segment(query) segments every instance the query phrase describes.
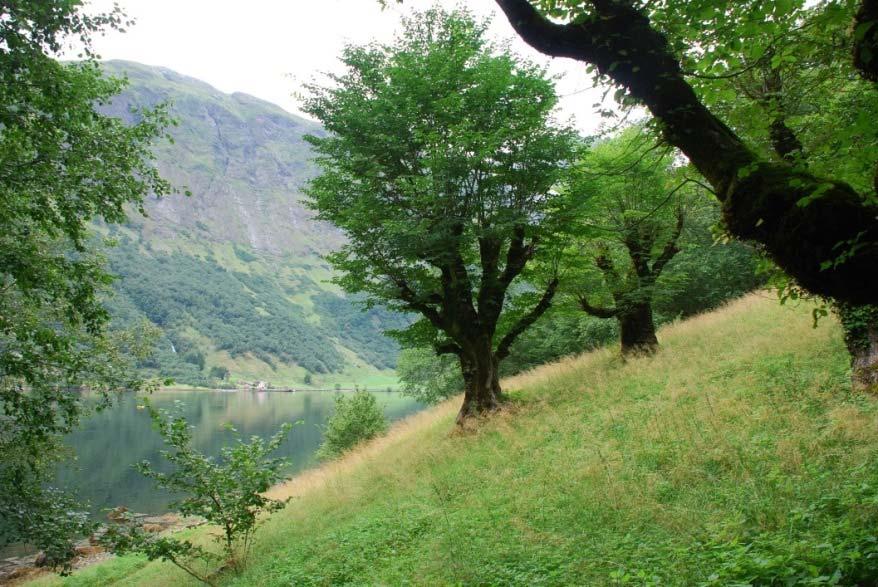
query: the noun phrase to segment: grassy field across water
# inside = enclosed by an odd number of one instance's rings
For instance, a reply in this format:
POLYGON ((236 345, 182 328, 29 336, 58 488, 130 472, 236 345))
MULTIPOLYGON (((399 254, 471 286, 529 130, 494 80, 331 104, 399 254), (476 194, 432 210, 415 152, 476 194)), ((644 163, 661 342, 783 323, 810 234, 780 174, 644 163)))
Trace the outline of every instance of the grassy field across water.
MULTIPOLYGON (((459 397, 397 425, 388 435, 338 462, 307 472, 274 491, 294 498, 261 529, 248 568, 242 575, 217 577, 220 584, 237 585, 569 585, 878 584, 878 400, 850 392, 847 360, 838 326, 829 318, 813 329, 809 306, 781 306, 767 293, 740 299, 719 311, 665 327, 658 333, 663 347, 656 356, 623 362, 614 347, 563 361, 503 382, 511 397, 510 407, 463 432, 453 428, 459 397)), ((189 580, 170 565, 128 557, 87 568, 62 581, 67 585, 182 585, 189 580)))

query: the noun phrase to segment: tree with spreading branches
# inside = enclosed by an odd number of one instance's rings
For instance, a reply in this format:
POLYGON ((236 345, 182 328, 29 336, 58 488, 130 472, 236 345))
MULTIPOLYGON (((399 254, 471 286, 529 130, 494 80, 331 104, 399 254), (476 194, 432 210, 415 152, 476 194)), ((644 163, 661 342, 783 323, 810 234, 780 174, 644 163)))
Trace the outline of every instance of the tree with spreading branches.
POLYGON ((673 157, 670 149, 657 149, 641 127, 634 126, 611 140, 603 141, 589 149, 579 161, 566 186, 575 210, 570 223, 571 242, 566 249, 562 289, 571 294, 581 310, 594 317, 618 320, 622 356, 653 354, 658 348, 653 305, 664 270, 679 252, 686 219, 687 202, 691 199, 691 182, 672 170, 673 157))
MULTIPOLYGON (((697 85, 706 103, 720 113, 733 129, 748 140, 764 157, 787 163, 794 168, 820 175, 832 174, 863 192, 878 188, 874 166, 878 156, 878 87, 859 75, 848 54, 838 49, 845 47, 850 23, 843 19, 827 19, 824 6, 809 6, 787 16, 786 28, 798 30, 795 35, 777 40, 767 53, 752 55, 749 47, 742 46, 736 51, 729 50, 730 62, 713 66, 715 74, 710 79, 700 78, 697 85)), ((839 302, 829 298, 825 301, 839 317, 851 358, 853 387, 860 389, 878 389, 878 305, 839 302)), ((798 291, 796 282, 781 273, 772 278, 782 297, 807 295, 798 291)))
MULTIPOLYGON (((642 0, 495 0, 513 27, 528 44, 549 55, 580 60, 619 87, 617 94, 621 101, 645 105, 657 121, 665 139, 684 153, 712 187, 723 208, 724 222, 732 235, 760 243, 777 264, 810 292, 854 304, 878 303, 878 207, 874 193, 859 191, 842 179, 822 177, 789 163, 763 157, 706 104, 691 81, 730 74, 715 73, 716 64, 742 65, 732 54, 746 45, 754 61, 770 60, 774 44, 798 33, 801 23, 796 14, 806 8, 804 0, 778 2, 701 0, 647 2, 642 0)), ((877 60, 876 0, 828 0, 819 4, 824 23, 841 20, 854 23, 844 52, 854 51, 854 63, 865 79, 873 79, 877 60)))
POLYGON ((324 124, 327 135, 310 137, 322 173, 309 186, 310 203, 320 217, 345 231, 347 244, 329 258, 340 273, 337 282, 348 291, 366 293, 370 301, 422 317, 397 335, 410 346, 432 346, 437 353, 456 356, 466 388, 458 422, 499 407, 502 397, 497 368, 516 339, 549 308, 559 282, 551 276, 541 290, 522 282, 529 263, 553 250, 547 245, 558 232, 562 212, 554 188, 574 152, 575 134, 552 120, 557 99, 552 81, 544 70, 487 42, 484 25, 464 11, 448 12, 436 9, 416 14, 405 21, 403 31, 391 45, 348 46, 341 57, 347 71, 324 86, 313 85, 305 109, 324 124))

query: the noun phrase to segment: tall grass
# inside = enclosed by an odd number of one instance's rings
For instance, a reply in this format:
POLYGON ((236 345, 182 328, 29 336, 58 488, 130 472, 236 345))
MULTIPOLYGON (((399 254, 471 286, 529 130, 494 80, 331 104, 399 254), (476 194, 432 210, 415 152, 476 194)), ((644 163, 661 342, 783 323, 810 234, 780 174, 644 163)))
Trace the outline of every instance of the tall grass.
MULTIPOLYGON (((461 432, 452 427, 458 399, 418 415, 340 461, 307 473, 274 491, 294 498, 288 508, 268 520, 255 546, 251 565, 241 578, 227 578, 234 585, 346 584, 615 585, 832 584, 877 584, 878 573, 878 400, 850 392, 847 361, 838 327, 829 319, 813 330, 808 307, 781 307, 774 300, 754 294, 717 311, 660 330, 661 350, 656 356, 625 361, 609 348, 536 369, 504 382, 512 399, 507 409, 461 432)), ((83 571, 66 581, 73 585, 118 584, 178 585, 186 580, 166 566, 123 558, 83 571)))

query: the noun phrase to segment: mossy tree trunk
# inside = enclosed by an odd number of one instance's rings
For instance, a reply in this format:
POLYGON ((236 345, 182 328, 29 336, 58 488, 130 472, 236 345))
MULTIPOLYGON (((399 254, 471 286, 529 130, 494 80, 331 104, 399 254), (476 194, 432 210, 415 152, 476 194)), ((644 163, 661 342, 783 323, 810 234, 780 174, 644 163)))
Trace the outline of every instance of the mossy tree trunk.
POLYGON ((854 306, 847 304, 837 304, 835 308, 838 315, 844 331, 845 342, 851 358, 852 380, 852 387, 856 390, 878 392, 878 309, 874 306, 854 306))
POLYGON ((853 56, 854 64, 864 78, 874 82, 878 82, 878 0, 862 0, 854 19, 853 30, 854 41, 853 46, 853 56))
POLYGON ((463 424, 466 419, 479 414, 483 414, 499 408, 503 400, 502 393, 497 372, 498 362, 489 340, 482 340, 472 346, 462 350, 458 356, 465 385, 464 392, 464 400, 457 418, 457 424, 463 424))
MULTIPOLYGON (((831 300, 832 305, 839 317, 845 333, 845 342, 850 356, 852 385, 852 389, 878 391, 878 305, 842 303, 831 300)), ((799 165, 806 165, 808 160, 802 144, 793 130, 788 126, 781 98, 784 86, 783 78, 778 70, 772 69, 765 72, 763 79, 763 86, 767 91, 760 102, 772 119, 769 135, 773 151, 780 159, 799 165)))
POLYGON ((620 314, 618 318, 620 329, 621 351, 624 356, 655 354, 659 345, 657 338, 651 303, 635 304, 625 312, 620 314))

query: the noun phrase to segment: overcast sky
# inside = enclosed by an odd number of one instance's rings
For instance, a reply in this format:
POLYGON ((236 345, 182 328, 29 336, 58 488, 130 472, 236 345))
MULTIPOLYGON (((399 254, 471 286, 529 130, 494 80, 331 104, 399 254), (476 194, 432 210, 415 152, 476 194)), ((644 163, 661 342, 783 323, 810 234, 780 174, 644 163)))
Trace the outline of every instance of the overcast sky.
MULTIPOLYGON (((245 92, 275 103, 292 112, 298 112, 295 94, 302 84, 321 72, 340 70, 337 59, 345 42, 364 43, 374 39, 389 40, 399 27, 400 17, 409 10, 433 6, 433 0, 407 0, 402 7, 395 4, 383 11, 377 0, 249 0, 245 2, 228 0, 117 0, 129 16, 136 18, 137 24, 124 34, 113 33, 95 40, 96 49, 103 59, 124 59, 162 66, 205 81, 225 92, 245 92)), ((439 4, 449 7, 464 4, 479 15, 493 16, 492 37, 511 40, 514 51, 542 63, 549 63, 552 74, 564 74, 557 87, 562 97, 561 111, 564 118, 572 117, 579 128, 586 132, 594 131, 601 123, 592 106, 604 93, 594 88, 581 63, 564 59, 549 59, 533 50, 518 38, 492 0, 439 0, 439 4)), ((92 0, 87 12, 106 10, 113 5, 113 0, 92 0)))

